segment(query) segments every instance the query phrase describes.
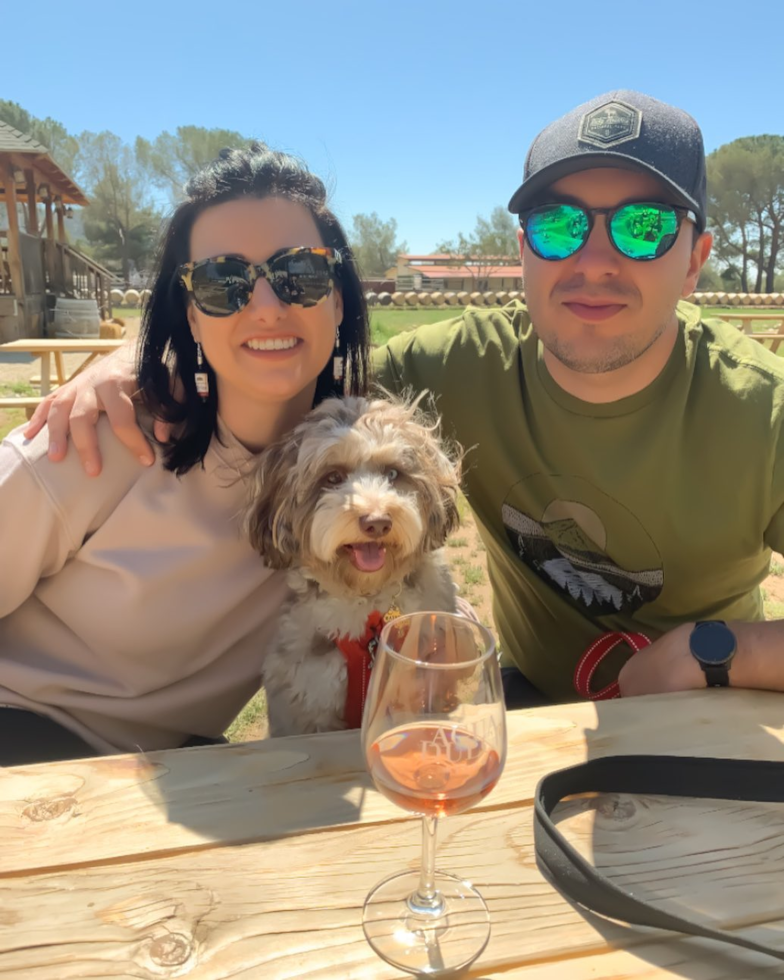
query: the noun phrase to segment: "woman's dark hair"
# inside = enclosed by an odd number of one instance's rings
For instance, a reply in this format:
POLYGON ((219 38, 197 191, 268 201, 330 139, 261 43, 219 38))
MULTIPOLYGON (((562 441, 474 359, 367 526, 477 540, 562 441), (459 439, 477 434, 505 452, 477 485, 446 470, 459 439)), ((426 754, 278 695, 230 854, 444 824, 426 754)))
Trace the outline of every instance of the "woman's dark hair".
POLYGON ((334 395, 367 393, 369 334, 367 306, 356 262, 339 221, 327 205, 325 184, 294 157, 255 142, 245 149, 223 150, 217 159, 195 174, 186 187, 186 199, 176 209, 164 233, 157 259, 151 292, 143 313, 139 354, 138 377, 145 404, 154 416, 178 425, 178 436, 164 447, 165 467, 181 475, 203 460, 213 435, 217 433, 217 384, 210 365, 197 369, 196 349, 187 318, 187 294, 179 280, 178 267, 189 260, 190 238, 195 219, 208 207, 240 198, 282 198, 302 205, 312 213, 324 245, 341 251, 342 261, 337 273, 343 304, 339 352, 346 365, 345 382, 334 381, 332 357, 317 380, 314 404, 334 395), (210 383, 210 395, 204 400, 197 394, 194 372, 206 369, 210 383), (171 376, 178 375, 185 393, 172 395, 171 376))

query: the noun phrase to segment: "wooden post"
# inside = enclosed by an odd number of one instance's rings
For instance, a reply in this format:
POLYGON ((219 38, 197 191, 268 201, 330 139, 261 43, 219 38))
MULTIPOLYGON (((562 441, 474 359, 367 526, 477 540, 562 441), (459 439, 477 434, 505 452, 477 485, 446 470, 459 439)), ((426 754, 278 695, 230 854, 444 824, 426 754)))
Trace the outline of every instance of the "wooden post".
POLYGON ((51 205, 51 198, 47 197, 44 202, 45 210, 45 215, 46 235, 49 240, 54 241, 54 229, 51 205))
POLYGON ((106 282, 104 277, 101 273, 96 273, 96 277, 97 285, 96 294, 102 319, 109 320, 112 316, 112 307, 110 297, 110 288, 106 282))
POLYGON ((51 191, 44 200, 45 214, 46 240, 46 261, 48 284, 49 290, 54 293, 57 293, 56 260, 56 249, 52 211, 51 191))
POLYGON ((70 260, 65 247, 67 244, 67 235, 65 229, 64 217, 65 213, 65 206, 60 198, 56 198, 55 210, 57 215, 58 239, 62 246, 58 250, 61 260, 61 288, 66 295, 75 295, 70 260))
POLYGON ((65 206, 61 200, 58 200, 55 209, 57 214, 58 234, 58 240, 66 245, 68 241, 64 222, 65 206))
POLYGON ((18 323, 21 328, 19 336, 26 336, 27 329, 26 318, 26 299, 21 257, 15 181, 13 167, 6 165, 0 165, 0 177, 5 189, 5 200, 8 219, 8 260, 11 276, 11 283, 18 306, 18 323))
POLYGON ((26 188, 28 207, 28 213, 27 230, 30 235, 37 236, 39 232, 36 202, 36 182, 34 170, 32 168, 25 171, 26 181, 26 188))

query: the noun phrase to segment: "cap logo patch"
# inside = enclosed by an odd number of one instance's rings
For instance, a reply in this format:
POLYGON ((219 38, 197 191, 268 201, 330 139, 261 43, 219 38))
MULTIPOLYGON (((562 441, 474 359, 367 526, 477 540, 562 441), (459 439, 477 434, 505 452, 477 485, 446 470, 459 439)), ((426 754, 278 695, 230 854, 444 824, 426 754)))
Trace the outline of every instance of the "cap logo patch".
POLYGON ((606 148, 637 138, 640 134, 642 115, 640 110, 621 102, 612 101, 585 114, 582 119, 578 138, 579 142, 586 143, 606 148))

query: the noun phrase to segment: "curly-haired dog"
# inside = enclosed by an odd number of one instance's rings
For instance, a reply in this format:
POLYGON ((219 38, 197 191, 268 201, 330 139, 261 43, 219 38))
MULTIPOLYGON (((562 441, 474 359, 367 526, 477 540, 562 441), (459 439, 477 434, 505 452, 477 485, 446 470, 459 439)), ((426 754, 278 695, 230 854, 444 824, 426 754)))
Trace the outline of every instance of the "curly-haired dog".
POLYGON ((293 595, 282 612, 279 629, 263 660, 262 677, 268 700, 271 735, 286 735, 358 727, 374 648, 384 619, 418 610, 455 610, 455 590, 441 550, 449 533, 459 524, 456 502, 460 466, 449 458, 439 440, 437 426, 425 422, 415 404, 347 397, 323 401, 285 438, 265 450, 255 475, 247 525, 251 540, 272 568, 288 569, 293 595))

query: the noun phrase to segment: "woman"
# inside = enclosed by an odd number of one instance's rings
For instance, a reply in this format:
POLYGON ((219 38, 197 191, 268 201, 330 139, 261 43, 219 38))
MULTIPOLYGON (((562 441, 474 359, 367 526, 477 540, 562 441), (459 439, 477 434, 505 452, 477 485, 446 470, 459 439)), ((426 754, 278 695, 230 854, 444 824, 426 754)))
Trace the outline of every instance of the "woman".
POLYGON ((286 591, 282 577, 268 569, 237 529, 244 498, 243 480, 258 452, 297 423, 310 408, 329 394, 365 392, 368 349, 367 314, 359 277, 342 228, 327 206, 323 183, 292 158, 256 145, 245 151, 228 151, 193 178, 165 233, 140 340, 138 374, 149 416, 176 424, 175 437, 147 467, 98 426, 99 440, 107 464, 98 478, 86 478, 76 458, 55 466, 48 458, 45 433, 26 443, 19 429, 0 446, 0 538, 6 558, 0 572, 0 766, 123 751, 151 750, 216 740, 257 688, 264 643, 286 591), (172 375, 183 391, 171 395, 172 375))

